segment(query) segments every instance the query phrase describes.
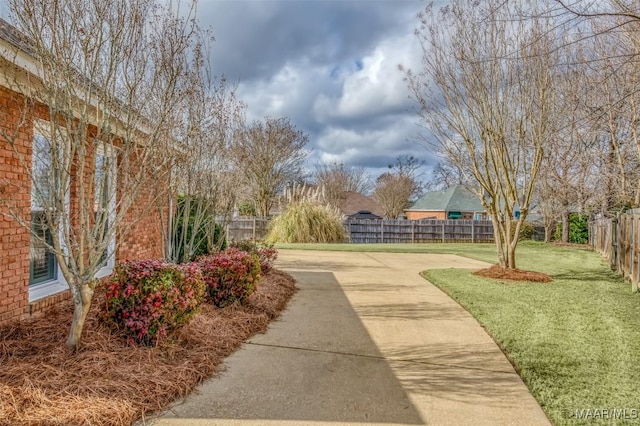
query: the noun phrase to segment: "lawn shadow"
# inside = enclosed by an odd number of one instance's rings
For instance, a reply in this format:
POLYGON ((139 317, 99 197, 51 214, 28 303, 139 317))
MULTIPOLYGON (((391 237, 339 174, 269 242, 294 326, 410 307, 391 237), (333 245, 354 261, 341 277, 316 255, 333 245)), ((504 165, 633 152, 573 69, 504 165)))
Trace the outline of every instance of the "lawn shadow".
POLYGON ((388 358, 404 388, 412 393, 430 395, 456 402, 469 403, 502 408, 518 408, 522 402, 521 397, 528 396, 519 376, 504 359, 504 355, 491 342, 483 345, 460 345, 445 343, 409 346, 386 352, 388 358))
POLYGON ((392 318, 396 319, 417 320, 447 320, 447 321, 467 318, 468 314, 462 310, 457 305, 432 303, 428 302, 418 302, 414 303, 393 303, 381 304, 359 305, 357 308, 359 315, 366 318, 378 318, 382 320, 392 318))
POLYGON ((553 279, 572 281, 599 282, 614 281, 624 284, 624 280, 614 271, 601 268, 596 269, 585 269, 569 270, 564 272, 552 275, 553 279))

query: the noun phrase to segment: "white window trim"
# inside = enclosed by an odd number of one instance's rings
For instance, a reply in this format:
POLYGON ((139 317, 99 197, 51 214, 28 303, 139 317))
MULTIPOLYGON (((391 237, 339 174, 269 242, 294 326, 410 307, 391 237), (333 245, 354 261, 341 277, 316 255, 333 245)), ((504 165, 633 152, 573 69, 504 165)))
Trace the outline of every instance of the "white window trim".
MULTIPOLYGON (((56 258, 56 279, 46 281, 36 284, 28 286, 29 303, 57 294, 70 289, 63 275, 59 264, 56 258)), ((46 138, 50 138, 48 129, 50 125, 48 121, 36 119, 35 118, 33 130, 34 134, 38 134, 46 138)), ((66 198, 67 211, 70 202, 69 198, 69 194, 67 191, 66 198)))
POLYGON ((55 280, 47 281, 33 285, 29 286, 29 303, 34 302, 44 298, 50 296, 57 294, 70 289, 61 273, 59 266, 58 267, 58 278, 55 280))

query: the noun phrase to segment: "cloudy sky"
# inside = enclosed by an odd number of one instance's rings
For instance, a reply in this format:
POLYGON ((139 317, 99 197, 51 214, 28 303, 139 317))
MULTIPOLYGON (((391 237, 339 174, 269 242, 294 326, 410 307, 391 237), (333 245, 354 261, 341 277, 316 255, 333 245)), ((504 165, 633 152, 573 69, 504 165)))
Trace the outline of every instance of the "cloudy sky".
MULTIPOLYGON (((343 162, 348 165, 365 166, 375 178, 401 155, 412 155, 426 161, 423 178, 427 178, 431 167, 436 161, 425 148, 414 141, 419 129, 413 103, 408 97, 409 93, 398 64, 415 70, 419 67, 421 51, 413 32, 418 24, 417 13, 425 8, 429 2, 422 0, 199 0, 197 15, 203 26, 212 28, 216 40, 213 44, 213 61, 216 74, 225 74, 229 82, 237 83, 239 96, 248 105, 247 116, 249 121, 267 117, 289 117, 294 124, 309 135, 311 152, 307 164, 309 169, 319 162, 343 162)), ((0 0, 0 16, 7 16, 6 0, 0 0)), ((446 0, 435 0, 435 7, 439 7, 446 0)))
POLYGON ((376 176, 399 155, 408 154, 422 158, 430 164, 434 162, 426 149, 411 141, 419 130, 415 113, 399 65, 415 69, 419 66, 420 48, 413 32, 418 23, 416 14, 427 5, 422 0, 201 0, 197 14, 203 25, 212 27, 216 40, 213 46, 214 69, 217 74, 224 73, 230 82, 237 82, 240 97, 248 106, 247 116, 249 120, 287 116, 295 125, 309 134, 311 153, 308 163, 309 167, 320 161, 339 162, 367 167, 376 176))

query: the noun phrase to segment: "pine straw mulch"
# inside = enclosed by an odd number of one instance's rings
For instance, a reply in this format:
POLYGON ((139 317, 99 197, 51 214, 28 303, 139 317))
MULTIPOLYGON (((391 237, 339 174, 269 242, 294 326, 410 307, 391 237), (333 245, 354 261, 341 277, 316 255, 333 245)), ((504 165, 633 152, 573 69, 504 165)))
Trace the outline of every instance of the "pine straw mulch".
POLYGON ((17 323, 0 328, 0 425, 129 425, 154 411, 162 409, 177 398, 185 396, 198 384, 215 372, 222 359, 234 352, 249 336, 266 331, 269 322, 280 314, 296 290, 294 278, 284 272, 273 271, 263 277, 257 290, 244 306, 231 306, 220 310, 206 304, 189 324, 156 347, 148 348, 127 344, 125 339, 103 327, 97 318, 98 308, 104 298, 104 294, 96 294, 83 334, 83 346, 76 352, 68 351, 64 345, 72 315, 72 307, 70 303, 38 319, 17 323))
POLYGON ((506 269, 497 264, 491 266, 491 267, 474 272, 474 274, 480 276, 488 278, 509 280, 510 281, 524 281, 546 283, 551 282, 552 278, 548 275, 543 273, 532 271, 526 271, 518 269, 506 269))

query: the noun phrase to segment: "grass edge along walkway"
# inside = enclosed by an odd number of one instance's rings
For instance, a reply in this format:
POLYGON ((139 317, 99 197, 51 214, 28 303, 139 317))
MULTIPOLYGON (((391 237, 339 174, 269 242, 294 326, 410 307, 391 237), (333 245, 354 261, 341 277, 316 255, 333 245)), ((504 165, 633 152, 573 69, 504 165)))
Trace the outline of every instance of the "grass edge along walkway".
POLYGON ((558 425, 575 424, 640 424, 640 402, 636 396, 640 378, 640 294, 630 294, 629 285, 609 269, 598 255, 591 251, 526 243, 518 253, 519 268, 548 273, 555 280, 549 284, 498 281, 479 277, 468 271, 453 269, 424 271, 423 276, 459 303, 483 326, 505 353, 552 422, 558 425))

